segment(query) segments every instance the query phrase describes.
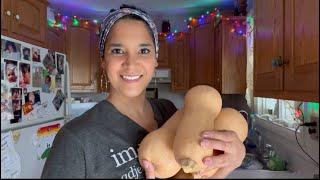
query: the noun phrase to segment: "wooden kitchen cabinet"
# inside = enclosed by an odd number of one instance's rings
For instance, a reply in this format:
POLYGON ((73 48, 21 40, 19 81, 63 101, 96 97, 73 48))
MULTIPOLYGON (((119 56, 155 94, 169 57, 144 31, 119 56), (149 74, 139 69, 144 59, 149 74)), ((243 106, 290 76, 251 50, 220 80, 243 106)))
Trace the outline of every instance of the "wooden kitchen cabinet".
POLYGON ((284 52, 284 60, 289 63, 283 66, 284 70, 284 90, 286 98, 297 97, 301 100, 310 101, 319 101, 319 0, 293 0, 289 1, 285 1, 285 15, 284 52))
POLYGON ((246 92, 246 54, 246 38, 230 32, 233 27, 233 21, 245 22, 246 18, 244 17, 229 17, 229 20, 222 20, 215 26, 214 31, 214 87, 222 94, 245 94, 246 92))
POLYGON ((56 28, 48 27, 47 26, 46 41, 46 47, 55 51, 65 54, 66 52, 66 33, 64 30, 56 28))
POLYGON ((162 36, 158 36, 159 48, 158 60, 157 61, 158 63, 158 67, 156 68, 169 68, 169 50, 168 43, 166 39, 166 37, 162 36))
POLYGON ((95 29, 91 28, 88 28, 80 26, 69 26, 67 32, 67 48, 66 50, 69 63, 70 71, 70 77, 71 91, 76 92, 97 92, 97 74, 99 58, 98 48, 98 38, 95 29))
POLYGON ((46 12, 48 3, 46 0, 20 0, 16 1, 8 0, 1 0, 1 34, 29 43, 41 46, 45 45, 46 36, 45 38, 46 30, 47 16, 46 12))
POLYGON ((169 52, 171 72, 171 90, 176 91, 184 91, 188 90, 189 84, 189 63, 190 59, 189 34, 185 33, 176 36, 175 39, 170 42, 169 43, 169 52))
POLYGON ((213 79, 214 73, 213 52, 214 32, 213 34, 214 26, 214 22, 209 23, 200 25, 195 27, 190 30, 190 55, 191 55, 189 71, 189 82, 190 88, 197 85, 203 84, 208 85, 214 87, 214 77, 213 79))
POLYGON ((11 14, 12 14, 10 6, 10 0, 1 0, 1 34, 8 34, 9 30, 9 28, 11 20, 11 14))
POLYGON ((290 0, 292 1, 278 0, 267 1, 261 0, 254 1, 254 20, 255 24, 254 39, 254 96, 304 101, 315 101, 319 102, 319 46, 319 0, 290 0))

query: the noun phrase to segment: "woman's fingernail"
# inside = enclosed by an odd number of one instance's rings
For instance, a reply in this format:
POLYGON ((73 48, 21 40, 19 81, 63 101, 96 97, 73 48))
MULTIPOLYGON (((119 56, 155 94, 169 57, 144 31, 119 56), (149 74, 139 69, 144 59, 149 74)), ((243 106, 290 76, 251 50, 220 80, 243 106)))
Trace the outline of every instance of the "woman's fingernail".
POLYGON ((211 165, 212 161, 210 158, 206 158, 204 161, 204 164, 208 166, 211 165))
POLYGON ((149 168, 149 163, 145 160, 143 160, 143 164, 144 168, 149 168))
POLYGON ((202 139, 200 145, 203 147, 209 147, 209 141, 205 139, 202 139))
POLYGON ((208 138, 211 137, 209 132, 204 132, 202 135, 202 137, 208 138))
POLYGON ((209 176, 204 175, 200 177, 203 179, 204 179, 208 177, 209 176))
POLYGON ((200 147, 205 147, 206 145, 206 144, 205 140, 201 140, 200 145, 202 146, 200 147))

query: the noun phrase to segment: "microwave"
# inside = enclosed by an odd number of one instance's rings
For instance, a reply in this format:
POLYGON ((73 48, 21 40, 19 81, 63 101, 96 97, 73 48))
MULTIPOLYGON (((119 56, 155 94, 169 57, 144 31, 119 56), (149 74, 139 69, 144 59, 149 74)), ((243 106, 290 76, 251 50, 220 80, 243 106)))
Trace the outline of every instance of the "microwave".
POLYGON ((158 88, 156 87, 149 87, 147 88, 146 89, 146 97, 152 99, 158 99, 158 88))

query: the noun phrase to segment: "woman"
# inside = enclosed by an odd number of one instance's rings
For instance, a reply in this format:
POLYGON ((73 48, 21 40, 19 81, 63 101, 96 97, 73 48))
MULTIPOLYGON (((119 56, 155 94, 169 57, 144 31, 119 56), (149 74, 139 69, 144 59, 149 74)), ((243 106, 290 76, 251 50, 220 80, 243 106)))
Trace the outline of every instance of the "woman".
MULTIPOLYGON (((100 44, 100 55, 103 60, 103 65, 111 85, 109 94, 106 100, 102 101, 85 113, 63 126, 56 136, 49 156, 44 167, 42 178, 60 178, 64 177, 73 178, 144 178, 155 178, 153 165, 146 160, 141 169, 138 159, 137 148, 144 136, 160 127, 177 110, 172 102, 163 99, 157 100, 149 100, 145 98, 146 88, 150 81, 157 65, 158 49, 157 31, 154 23, 145 12, 128 6, 124 7, 113 11, 107 15, 101 27, 100 44)), ((222 167, 218 177, 224 177, 230 172, 241 164, 244 148, 242 143, 233 132, 212 132, 204 133, 204 148, 213 148, 225 150, 219 146, 224 145, 224 141, 219 139, 227 139, 228 146, 231 150, 220 156, 206 158, 211 167, 222 167), (210 160, 219 161, 219 164, 214 164, 210 160)))

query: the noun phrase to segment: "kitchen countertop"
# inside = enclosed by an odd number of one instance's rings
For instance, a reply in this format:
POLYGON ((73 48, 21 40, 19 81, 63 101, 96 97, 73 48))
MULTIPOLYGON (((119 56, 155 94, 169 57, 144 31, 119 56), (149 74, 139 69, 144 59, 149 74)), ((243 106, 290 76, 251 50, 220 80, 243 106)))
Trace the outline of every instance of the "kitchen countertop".
POLYGON ((91 108, 98 103, 96 102, 88 102, 86 103, 71 103, 70 112, 70 114, 68 118, 70 120, 74 119, 74 118, 79 116, 91 108))
POLYGON ((259 178, 263 179, 276 178, 294 179, 301 178, 305 178, 298 175, 300 174, 290 171, 279 171, 261 170, 255 170, 243 169, 239 168, 228 174, 230 175, 225 178, 230 179, 235 179, 233 178, 242 179, 259 179, 259 178))

